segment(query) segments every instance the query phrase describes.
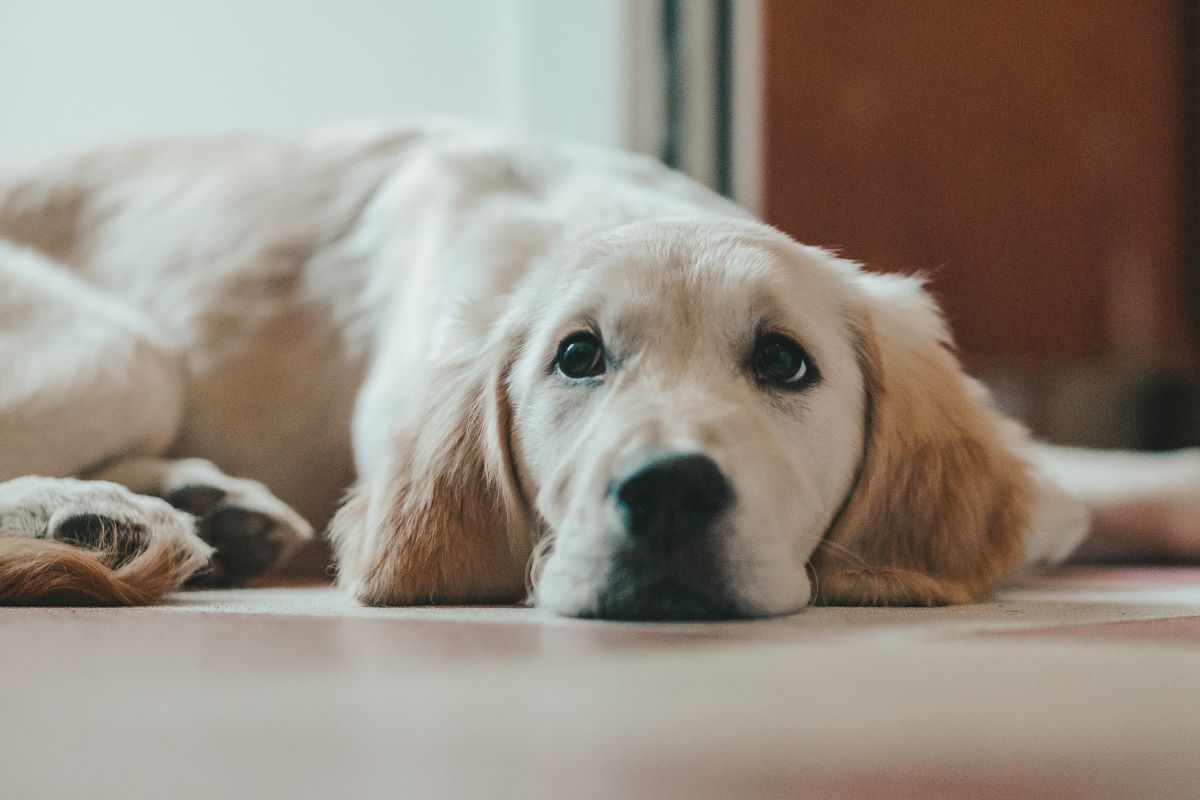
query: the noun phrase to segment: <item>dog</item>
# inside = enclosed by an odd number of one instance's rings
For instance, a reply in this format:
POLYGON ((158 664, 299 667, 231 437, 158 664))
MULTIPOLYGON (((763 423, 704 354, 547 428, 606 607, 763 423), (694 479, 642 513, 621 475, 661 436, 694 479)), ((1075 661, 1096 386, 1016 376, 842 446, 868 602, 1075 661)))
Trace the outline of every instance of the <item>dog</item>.
POLYGON ((777 615, 825 604, 935 605, 982 601, 1032 567, 1066 559, 1086 537, 1090 507, 1119 554, 1133 537, 1120 515, 1141 504, 1186 506, 1200 480, 1200 457, 1188 451, 1152 463, 1135 454, 1097 456, 1035 445, 960 368, 946 324, 920 278, 870 272, 828 251, 798 244, 726 200, 652 160, 472 123, 430 121, 331 128, 298 138, 238 137, 113 148, 0 172, 0 602, 150 604, 189 580, 236 585, 272 572, 327 523, 340 586, 368 604, 534 603, 562 615, 611 619, 711 619, 777 615), (1112 489, 1129 465, 1150 479, 1127 497, 1112 489))

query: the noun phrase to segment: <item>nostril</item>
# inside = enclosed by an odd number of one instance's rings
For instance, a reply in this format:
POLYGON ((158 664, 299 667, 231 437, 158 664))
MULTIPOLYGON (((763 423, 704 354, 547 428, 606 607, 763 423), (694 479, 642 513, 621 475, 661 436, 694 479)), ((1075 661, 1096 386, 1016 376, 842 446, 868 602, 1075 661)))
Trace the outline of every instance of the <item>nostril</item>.
POLYGON ((647 538, 675 538, 703 534, 732 501, 732 490, 715 462, 707 456, 699 454, 680 454, 657 459, 641 467, 621 482, 615 490, 617 503, 625 517, 626 527, 631 535, 647 538))
POLYGON ((725 491, 718 490, 707 493, 696 492, 690 493, 683 497, 681 504, 684 510, 703 512, 713 512, 720 511, 726 504, 725 491))

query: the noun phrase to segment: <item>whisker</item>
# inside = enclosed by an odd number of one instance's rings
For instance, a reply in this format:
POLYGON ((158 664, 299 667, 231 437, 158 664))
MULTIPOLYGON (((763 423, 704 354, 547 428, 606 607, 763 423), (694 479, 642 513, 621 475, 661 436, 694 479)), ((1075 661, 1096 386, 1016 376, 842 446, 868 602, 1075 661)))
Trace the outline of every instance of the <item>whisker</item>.
POLYGON ((858 566, 864 569, 870 569, 871 565, 859 555, 847 547, 831 540, 827 538, 821 540, 818 544, 818 548, 824 547, 850 559, 858 566))
POLYGON ((527 597, 532 601, 538 581, 547 561, 553 553, 555 536, 551 535, 545 535, 534 544, 528 563, 526 578, 527 597))
POLYGON ((819 579, 818 573, 811 563, 807 562, 805 565, 805 570, 810 576, 812 585, 812 589, 808 605, 815 605, 820 596, 819 579))

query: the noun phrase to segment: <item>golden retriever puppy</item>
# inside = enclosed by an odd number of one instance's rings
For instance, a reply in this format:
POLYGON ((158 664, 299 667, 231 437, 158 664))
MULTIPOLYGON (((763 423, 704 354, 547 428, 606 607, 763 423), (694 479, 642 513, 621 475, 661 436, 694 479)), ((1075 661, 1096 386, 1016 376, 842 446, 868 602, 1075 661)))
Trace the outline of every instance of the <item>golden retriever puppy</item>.
POLYGON ((916 278, 872 274, 825 251, 797 244, 726 201, 650 160, 457 122, 333 129, 295 140, 249 138, 117 148, 0 174, 0 601, 148 603, 197 573, 232 584, 269 572, 330 516, 353 483, 330 526, 340 583, 362 602, 382 604, 533 602, 564 615, 640 619, 747 617, 794 612, 811 603, 932 604, 980 601, 1032 563, 1065 558, 1085 535, 1086 508, 1051 483, 1020 427, 997 414, 982 388, 962 373, 938 308, 916 278))

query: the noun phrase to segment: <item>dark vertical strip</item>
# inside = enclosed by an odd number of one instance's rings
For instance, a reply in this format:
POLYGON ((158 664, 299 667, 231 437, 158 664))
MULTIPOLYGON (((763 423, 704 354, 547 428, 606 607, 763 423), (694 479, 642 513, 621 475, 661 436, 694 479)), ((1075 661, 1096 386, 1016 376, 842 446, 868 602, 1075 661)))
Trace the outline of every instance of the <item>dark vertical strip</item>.
POLYGON ((714 81, 714 129, 713 133, 714 189, 729 198, 733 191, 733 0, 714 0, 714 52, 715 58, 714 81))
MULTIPOLYGON (((1183 137, 1182 158, 1183 186, 1181 191, 1184 257, 1190 315, 1190 326, 1194 341, 1200 344, 1200 106, 1200 15, 1197 0, 1178 0, 1181 68, 1179 76, 1182 96, 1182 115, 1180 133, 1183 137)), ((1167 450, 1200 444, 1200 390, 1195 381, 1187 381, 1171 375, 1159 375, 1147 380, 1137 393, 1139 425, 1137 447, 1153 450, 1167 450)))
POLYGON ((1196 0, 1180 0, 1180 26, 1182 37, 1182 73, 1179 77, 1182 82, 1184 119, 1182 120, 1184 141, 1183 151, 1185 182, 1183 197, 1185 257, 1189 280, 1192 332, 1200 341, 1200 106, 1200 14, 1196 0))
POLYGON ((683 143, 683 106, 684 82, 682 66, 682 34, 680 22, 680 10, 681 0, 661 0, 660 13, 660 22, 664 69, 663 92, 663 138, 661 148, 661 160, 669 167, 675 168, 680 167, 683 143))
MULTIPOLYGON (((1191 331, 1194 341, 1200 343, 1200 110, 1196 106, 1200 99, 1200 18, 1196 0, 1179 0, 1177 10, 1181 38, 1179 42, 1181 69, 1178 77, 1182 98, 1182 117, 1179 130, 1182 140, 1182 177, 1181 209, 1183 232, 1183 257, 1185 266, 1191 331)), ((1167 450, 1195 444, 1200 433, 1197 410, 1200 397, 1194 382, 1185 382, 1172 375, 1157 375, 1144 380, 1135 393, 1136 422, 1134 447, 1152 450, 1167 450)))

